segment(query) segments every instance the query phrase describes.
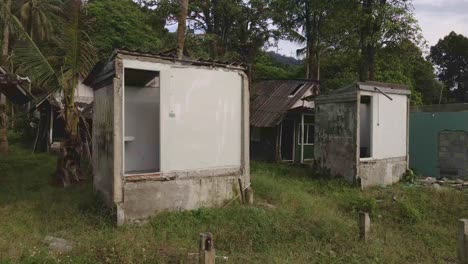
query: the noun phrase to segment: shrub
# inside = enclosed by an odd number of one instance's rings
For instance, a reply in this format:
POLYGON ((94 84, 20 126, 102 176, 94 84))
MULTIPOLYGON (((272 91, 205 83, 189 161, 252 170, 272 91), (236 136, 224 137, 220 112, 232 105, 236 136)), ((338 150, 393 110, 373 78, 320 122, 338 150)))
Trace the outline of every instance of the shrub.
POLYGON ((414 183, 416 178, 416 174, 410 169, 407 169, 403 177, 403 180, 408 183, 414 183))
POLYGON ((345 206, 348 210, 352 210, 354 212, 361 212, 361 211, 370 213, 371 214, 375 214, 377 210, 377 202, 374 198, 370 198, 357 196, 358 197, 347 197, 345 206))
POLYGON ((412 224, 414 224, 420 222, 423 218, 423 214, 416 208, 411 204, 409 202, 403 201, 398 203, 398 207, 401 221, 405 223, 412 224))

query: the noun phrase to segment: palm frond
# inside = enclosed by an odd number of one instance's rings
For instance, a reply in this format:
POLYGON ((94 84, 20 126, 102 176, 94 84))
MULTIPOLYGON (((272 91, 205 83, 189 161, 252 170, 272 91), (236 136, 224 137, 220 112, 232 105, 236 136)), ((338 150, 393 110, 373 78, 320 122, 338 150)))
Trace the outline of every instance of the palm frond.
POLYGON ((298 32, 294 30, 292 30, 288 32, 289 38, 292 41, 297 43, 298 44, 305 44, 307 40, 303 35, 298 32))
POLYGON ((26 31, 21 23, 16 16, 10 14, 12 22, 21 41, 14 49, 14 57, 19 65, 19 71, 26 73, 38 84, 44 87, 49 87, 54 90, 59 88, 58 76, 53 68, 39 48, 26 31))
POLYGON ((299 57, 305 55, 307 52, 307 47, 302 47, 304 48, 298 49, 296 51, 296 56, 299 57))
POLYGON ((70 99, 74 96, 75 91, 79 78, 85 77, 93 67, 96 61, 96 53, 95 48, 91 45, 89 37, 82 29, 84 28, 84 12, 82 2, 79 0, 69 0, 65 10, 68 15, 68 19, 65 20, 63 34, 63 38, 59 45, 65 52, 64 57, 64 63, 62 67, 62 72, 64 88, 64 91, 70 99))

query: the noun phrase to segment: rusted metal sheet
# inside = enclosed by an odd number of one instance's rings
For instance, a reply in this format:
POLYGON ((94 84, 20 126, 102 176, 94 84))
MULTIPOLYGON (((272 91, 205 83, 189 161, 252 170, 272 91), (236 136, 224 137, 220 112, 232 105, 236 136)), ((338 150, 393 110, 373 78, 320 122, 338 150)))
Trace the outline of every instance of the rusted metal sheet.
POLYGON ((281 121, 285 113, 299 100, 303 97, 306 92, 312 90, 313 95, 317 95, 319 91, 319 81, 309 80, 293 79, 291 80, 265 80, 254 83, 252 88, 253 94, 251 97, 250 124, 255 127, 274 127, 281 121), (295 89, 299 90, 294 94, 295 89))

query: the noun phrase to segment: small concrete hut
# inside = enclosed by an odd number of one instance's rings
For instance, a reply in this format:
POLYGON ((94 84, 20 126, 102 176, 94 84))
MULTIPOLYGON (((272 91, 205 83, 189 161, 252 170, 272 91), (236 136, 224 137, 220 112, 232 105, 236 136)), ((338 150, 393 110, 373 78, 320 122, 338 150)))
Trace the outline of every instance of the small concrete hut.
POLYGON ((361 82, 315 97, 316 115, 316 135, 315 154, 317 162, 320 166, 329 170, 331 174, 343 177, 348 181, 358 183, 362 187, 391 184, 399 181, 405 173, 408 167, 408 136, 409 102, 410 91, 406 86, 374 82, 361 82))
POLYGON ((185 56, 181 61, 172 53, 151 54, 121 49, 115 51, 108 63, 97 65, 85 81, 94 88, 93 140, 94 186, 103 196, 108 205, 116 208, 118 224, 148 217, 158 212, 166 210, 188 210, 204 207, 220 206, 234 198, 250 186, 249 163, 249 81, 243 65, 235 63, 229 64, 213 61, 195 60, 185 56))

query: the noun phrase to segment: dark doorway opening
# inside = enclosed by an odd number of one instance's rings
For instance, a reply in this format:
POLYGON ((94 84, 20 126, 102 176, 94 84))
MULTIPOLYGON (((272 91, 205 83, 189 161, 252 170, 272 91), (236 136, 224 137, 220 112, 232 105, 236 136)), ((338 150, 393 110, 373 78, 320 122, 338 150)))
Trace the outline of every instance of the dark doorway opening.
POLYGON ((282 121, 281 128, 281 159, 287 161, 292 161, 293 159, 294 145, 294 134, 295 124, 294 120, 289 119, 285 119, 282 121))

